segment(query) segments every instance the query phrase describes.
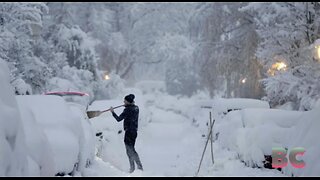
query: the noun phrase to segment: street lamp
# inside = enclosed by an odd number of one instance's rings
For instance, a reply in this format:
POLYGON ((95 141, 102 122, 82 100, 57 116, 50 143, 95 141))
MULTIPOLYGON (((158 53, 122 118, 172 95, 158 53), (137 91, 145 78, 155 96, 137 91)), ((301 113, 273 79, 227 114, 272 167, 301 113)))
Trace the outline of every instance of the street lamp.
POLYGON ((280 61, 275 63, 274 63, 268 71, 269 74, 273 76, 274 76, 276 71, 286 71, 287 69, 287 64, 284 62, 280 61))
POLYGON ((274 69, 277 69, 278 71, 283 70, 285 70, 287 66, 284 62, 278 62, 272 65, 274 69))
POLYGON ((108 74, 107 73, 104 77, 105 80, 109 80, 110 78, 108 74))

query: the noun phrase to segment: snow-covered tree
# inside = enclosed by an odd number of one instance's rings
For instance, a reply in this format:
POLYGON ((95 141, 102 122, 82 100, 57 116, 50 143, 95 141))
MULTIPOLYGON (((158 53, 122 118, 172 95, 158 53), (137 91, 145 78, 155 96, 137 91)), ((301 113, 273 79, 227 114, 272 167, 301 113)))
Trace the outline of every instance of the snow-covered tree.
POLYGON ((269 66, 280 59, 276 57, 281 57, 283 61, 287 62, 289 67, 294 67, 301 64, 306 61, 306 62, 310 61, 310 56, 306 52, 308 46, 314 43, 315 40, 319 38, 319 25, 320 11, 319 13, 320 3, 300 2, 288 2, 278 3, 272 2, 274 3, 251 3, 242 10, 250 12, 255 16, 255 20, 257 31, 261 39, 261 41, 257 50, 257 55, 263 63, 269 66))
POLYGON ((156 61, 165 61, 164 71, 165 75, 164 79, 166 83, 166 88, 169 94, 176 95, 178 94, 190 96, 198 90, 200 89, 199 80, 199 76, 195 72, 193 67, 194 67, 192 56, 194 49, 194 44, 190 41, 188 37, 182 35, 174 34, 166 34, 162 37, 159 37, 158 41, 153 49, 151 49, 155 51, 150 58, 156 61))
POLYGON ((91 72, 96 76, 97 63, 97 57, 95 53, 94 47, 96 43, 92 38, 88 37, 86 33, 82 31, 79 27, 76 26, 71 28, 68 28, 62 25, 59 30, 57 36, 59 37, 59 41, 57 45, 60 50, 61 51, 66 53, 67 61, 69 65, 69 66, 76 67, 79 69, 82 69, 87 70, 91 72))
POLYGON ((313 66, 302 65, 288 70, 288 71, 280 73, 278 75, 267 78, 262 81, 265 86, 268 99, 271 103, 272 106, 274 106, 288 102, 293 102, 295 103, 293 108, 299 110, 303 111, 312 109, 318 98, 320 98, 320 85, 319 81, 320 77, 320 67, 319 63, 315 62, 314 61, 313 66))
MULTIPOLYGON (((84 91, 90 94, 92 99, 96 95, 99 84, 101 84, 101 79, 98 68, 99 55, 96 52, 95 48, 99 41, 93 37, 90 32, 86 32, 81 28, 88 28, 85 30, 90 30, 88 26, 84 27, 78 26, 84 24, 85 19, 81 20, 75 18, 77 13, 83 8, 78 4, 52 3, 48 3, 48 6, 51 10, 48 16, 46 16, 45 32, 43 36, 44 42, 48 42, 48 46, 38 46, 38 50, 46 60, 46 62, 50 65, 53 75, 52 79, 49 82, 47 90, 57 89, 55 90, 71 90, 69 89, 84 91), (54 85, 54 82, 61 82, 56 85, 54 85), (66 81, 71 83, 67 85, 66 81)), ((86 17, 85 13, 89 13, 92 11, 87 11, 82 15, 86 17)), ((92 7, 88 3, 88 7, 92 7)))
POLYGON ((209 91, 212 97, 222 92, 222 96, 229 97, 251 97, 256 98, 262 95, 258 80, 260 77, 259 67, 257 59, 254 55, 258 40, 254 28, 254 24, 251 18, 237 9, 245 4, 241 3, 208 3, 206 4, 199 4, 197 13, 190 19, 191 27, 191 31, 190 33, 191 39, 197 43, 197 45, 194 56, 194 60, 198 62, 196 68, 201 77, 202 83, 209 91), (246 79, 245 84, 241 81, 246 79))
POLYGON ((286 72, 280 73, 269 73, 267 78, 263 81, 266 88, 267 97, 273 105, 282 104, 288 101, 292 101, 296 104, 296 108, 302 110, 310 110, 313 104, 308 102, 304 98, 316 97, 318 84, 317 80, 318 76, 316 72, 319 64, 313 54, 315 40, 319 38, 320 34, 319 17, 320 19, 320 4, 316 2, 282 2, 274 3, 251 3, 241 10, 251 14, 254 18, 256 24, 257 32, 261 40, 258 47, 256 54, 266 71, 277 63, 283 63, 286 67, 286 72), (306 88, 309 90, 301 90, 306 88))
POLYGON ((0 41, 4 43, 1 48, 0 52, 1 58, 9 62, 9 66, 11 70, 11 80, 12 82, 20 78, 31 85, 34 91, 37 92, 41 91, 43 86, 44 86, 46 77, 49 76, 48 67, 35 56, 33 50, 34 45, 36 42, 36 38, 38 34, 42 27, 42 18, 44 14, 48 11, 47 6, 43 3, 1 3, 0 6, 1 12, 1 16, 3 23, 1 30, 0 41))

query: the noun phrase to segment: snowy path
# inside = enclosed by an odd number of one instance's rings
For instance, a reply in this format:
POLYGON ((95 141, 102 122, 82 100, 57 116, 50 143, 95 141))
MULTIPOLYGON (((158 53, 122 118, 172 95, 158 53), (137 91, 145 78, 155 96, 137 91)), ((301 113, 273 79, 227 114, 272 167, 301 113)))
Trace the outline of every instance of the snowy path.
MULTIPOLYGON (((149 110, 153 112, 151 117, 152 121, 147 125, 140 128, 137 139, 136 148, 144 167, 144 172, 136 171, 132 174, 125 172, 129 169, 129 165, 123 142, 123 133, 119 135, 110 137, 103 157, 95 162, 92 167, 87 169, 84 175, 87 176, 194 176, 198 168, 201 156, 205 143, 206 139, 201 137, 202 133, 199 128, 193 127, 190 119, 186 119, 185 115, 178 114, 173 111, 168 111, 154 107, 149 107, 149 110)), ((236 158, 236 154, 232 152, 224 150, 215 143, 213 144, 215 163, 216 164, 212 165, 210 154, 210 143, 207 150, 198 176, 283 176, 281 173, 275 170, 251 168, 247 167, 236 158)), ((101 116, 99 121, 106 121, 107 118, 113 118, 108 114, 104 116, 101 116)), ((208 114, 205 110, 202 112, 208 114)))

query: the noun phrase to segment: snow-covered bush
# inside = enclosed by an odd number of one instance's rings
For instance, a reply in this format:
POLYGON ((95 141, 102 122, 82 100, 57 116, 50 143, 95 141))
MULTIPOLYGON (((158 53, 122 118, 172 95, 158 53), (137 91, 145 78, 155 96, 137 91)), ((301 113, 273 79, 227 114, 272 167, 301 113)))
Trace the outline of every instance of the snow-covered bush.
POLYGON ((15 94, 18 95, 31 95, 32 93, 32 89, 30 85, 26 83, 25 82, 24 80, 19 78, 20 79, 17 79, 12 82, 11 83, 15 90, 15 94))
POLYGON ((54 77, 49 80, 47 84, 47 91, 79 91, 84 92, 89 94, 91 100, 94 98, 95 90, 97 83, 94 79, 93 75, 90 71, 74 68, 76 67, 65 66, 61 71, 58 77, 54 77))

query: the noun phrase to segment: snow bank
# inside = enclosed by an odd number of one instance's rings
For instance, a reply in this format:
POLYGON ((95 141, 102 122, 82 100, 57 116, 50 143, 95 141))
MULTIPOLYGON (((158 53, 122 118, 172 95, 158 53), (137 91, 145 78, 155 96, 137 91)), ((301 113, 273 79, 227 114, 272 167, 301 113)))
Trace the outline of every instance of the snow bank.
POLYGON ((28 175, 28 162, 27 158, 26 145, 24 137, 24 132, 18 110, 16 101, 15 100, 13 90, 9 82, 9 70, 6 63, 0 59, 0 82, 1 86, 0 101, 0 176, 24 176, 28 175))

